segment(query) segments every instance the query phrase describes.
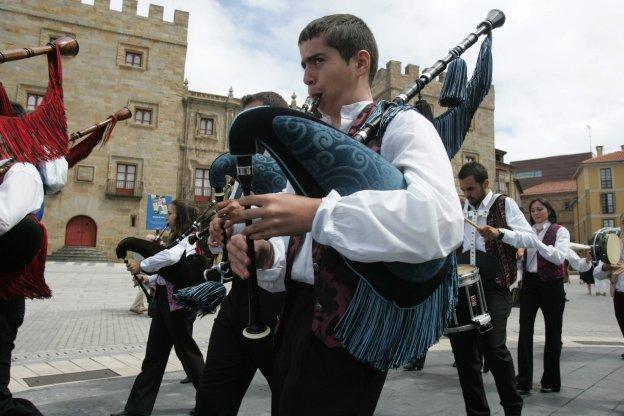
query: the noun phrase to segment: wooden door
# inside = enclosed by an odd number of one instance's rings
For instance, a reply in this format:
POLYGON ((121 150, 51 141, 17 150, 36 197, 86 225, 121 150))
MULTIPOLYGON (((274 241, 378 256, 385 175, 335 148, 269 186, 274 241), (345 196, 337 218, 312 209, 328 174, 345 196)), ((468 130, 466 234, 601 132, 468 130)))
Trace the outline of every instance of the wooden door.
POLYGON ((82 246, 95 247, 96 243, 97 229, 96 223, 89 216, 76 216, 69 221, 66 227, 66 233, 65 246, 82 246))

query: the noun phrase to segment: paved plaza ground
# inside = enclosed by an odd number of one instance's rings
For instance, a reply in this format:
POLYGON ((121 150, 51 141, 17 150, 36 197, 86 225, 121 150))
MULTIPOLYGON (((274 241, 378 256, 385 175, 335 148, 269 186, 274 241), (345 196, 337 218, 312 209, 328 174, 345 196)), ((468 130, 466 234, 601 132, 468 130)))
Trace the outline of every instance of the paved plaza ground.
MULTIPOLYGON (((48 262, 46 276, 55 296, 49 300, 27 302, 26 321, 19 331, 13 358, 11 389, 17 397, 25 397, 35 402, 46 416, 98 416, 122 409, 144 354, 150 319, 145 315, 136 315, 127 311, 136 293, 122 264, 107 263, 60 263, 48 262), (96 378, 88 381, 74 380, 96 378)), ((560 394, 543 394, 535 392, 525 398, 524 415, 593 415, 624 414, 624 361, 619 357, 624 351, 624 342, 613 314, 613 305, 610 297, 587 296, 585 286, 579 285, 577 276, 572 276, 564 318, 564 345, 561 365, 563 386, 560 394)), ((426 366, 422 372, 390 371, 375 415, 464 415, 464 406, 448 340, 443 338, 428 354, 426 366)), ((163 416, 187 414, 194 404, 194 388, 177 382, 184 377, 179 360, 172 354, 153 414, 163 416)), ((244 400, 240 415, 269 415, 270 395, 263 376, 257 374, 244 400)), ((205 354, 214 315, 195 321, 195 338, 205 354)), ((543 345, 543 322, 540 315, 536 324, 536 383, 540 380, 543 345)), ((484 379, 492 414, 503 415, 491 374, 485 374, 484 379)), ((508 342, 515 361, 518 330, 518 310, 514 309, 509 320, 508 342)))

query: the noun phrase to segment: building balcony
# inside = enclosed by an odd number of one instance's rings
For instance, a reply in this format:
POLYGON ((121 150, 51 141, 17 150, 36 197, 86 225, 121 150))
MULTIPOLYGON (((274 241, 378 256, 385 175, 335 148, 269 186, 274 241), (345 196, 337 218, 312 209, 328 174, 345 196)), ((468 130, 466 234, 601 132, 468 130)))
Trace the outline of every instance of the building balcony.
POLYGON ((141 199, 143 192, 143 181, 138 181, 130 182, 118 181, 114 179, 108 179, 106 189, 106 196, 113 199, 120 198, 141 199))

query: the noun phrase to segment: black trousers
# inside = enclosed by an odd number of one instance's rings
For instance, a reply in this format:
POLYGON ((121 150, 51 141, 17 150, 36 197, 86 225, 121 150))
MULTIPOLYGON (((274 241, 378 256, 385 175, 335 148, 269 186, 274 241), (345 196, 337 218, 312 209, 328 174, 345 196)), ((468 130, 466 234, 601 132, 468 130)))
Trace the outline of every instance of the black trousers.
POLYGON ((141 372, 136 378, 125 407, 127 411, 146 416, 151 414, 165 370, 172 346, 174 347, 186 373, 192 381, 194 386, 198 387, 204 363, 200 350, 192 336, 195 314, 191 312, 181 309, 171 312, 168 303, 166 286, 157 286, 156 295, 157 306, 155 315, 153 316, 148 337, 145 357, 142 364, 141 372))
POLYGON ((27 400, 13 398, 8 386, 10 382, 11 355, 14 348, 14 342, 17 335, 18 329, 23 323, 25 311, 25 299, 22 297, 17 297, 6 300, 0 300, 0 415, 12 416, 23 415, 41 415, 37 408, 27 400))
POLYGON ((621 331, 624 337, 624 292, 615 291, 613 301, 614 299, 614 309, 615 315, 621 331))
POLYGON ((562 279, 544 282, 540 280, 536 273, 525 273, 523 278, 520 305, 520 314, 519 318, 520 328, 518 344, 518 373, 517 380, 519 388, 526 390, 531 389, 533 378, 533 345, 534 325, 537 312, 541 308, 544 317, 545 327, 544 370, 541 380, 541 386, 557 391, 561 388, 560 365, 562 326, 565 303, 565 293, 562 279))
POLYGON ((271 335, 259 340, 246 339, 242 334, 243 329, 248 325, 249 309, 247 283, 237 278, 233 282, 232 289, 222 304, 213 325, 206 357, 206 362, 196 396, 197 416, 228 416, 237 414, 244 396, 257 370, 261 371, 271 387, 273 367, 273 337, 277 317, 281 310, 284 298, 284 293, 274 294, 259 288, 259 300, 264 323, 271 328, 271 335))
POLYGON ((506 345, 506 330, 507 320, 511 311, 511 295, 509 290, 501 287, 493 280, 484 280, 483 284, 487 307, 492 320, 492 330, 480 335, 476 330, 472 330, 449 335, 459 377, 466 409, 467 415, 483 416, 490 415, 490 411, 485 394, 481 370, 482 366, 481 353, 494 378, 499 396, 506 415, 521 415, 523 401, 516 389, 515 371, 512 357, 506 345))
POLYGON ((313 286, 290 280, 283 314, 280 318, 280 327, 277 335, 272 402, 272 416, 367 416, 373 414, 388 372, 382 372, 358 361, 342 347, 329 348, 312 333, 311 326, 314 307, 313 286))

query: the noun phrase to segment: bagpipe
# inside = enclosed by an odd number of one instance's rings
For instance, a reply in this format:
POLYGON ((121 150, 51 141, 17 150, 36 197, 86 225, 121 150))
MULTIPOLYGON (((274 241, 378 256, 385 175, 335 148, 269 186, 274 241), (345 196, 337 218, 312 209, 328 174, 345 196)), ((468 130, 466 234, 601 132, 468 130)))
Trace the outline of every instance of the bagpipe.
MULTIPOLYGON (((48 61, 49 82, 46 93, 41 101, 33 111, 25 114, 21 106, 11 103, 2 84, 0 82, 0 159, 9 158, 15 163, 26 162, 38 167, 44 162, 63 157, 67 159, 69 167, 88 156, 97 143, 105 143, 110 137, 112 129, 117 121, 129 118, 131 114, 129 110, 124 108, 102 122, 82 131, 72 134, 72 139, 68 139, 66 114, 63 99, 61 56, 76 56, 80 50, 76 39, 69 37, 61 37, 45 45, 32 48, 19 48, 0 51, 0 64, 46 54, 48 61), (85 139, 69 148, 70 143, 87 135, 85 139)), ((0 299, 17 295, 31 298, 48 297, 52 295, 44 280, 43 271, 47 254, 47 234, 44 226, 34 216, 28 215, 7 233, 0 237, 0 245, 7 248, 2 250, 2 259, 7 264, 0 269, 1 286, 0 299), (30 245, 23 246, 27 239, 30 245)), ((44 173, 40 170, 44 186, 46 179, 44 173)))
MULTIPOLYGON (((79 49, 77 41, 66 36, 41 47, 12 49, 0 51, 0 64, 46 54, 48 61, 49 81, 45 96, 34 111, 24 115, 22 107, 12 105, 2 84, 0 84, 0 159, 9 159, 16 163, 26 162, 37 166, 43 162, 66 156, 68 148, 67 125, 63 100, 61 55, 75 56, 79 49)), ((47 231, 34 215, 27 215, 21 221, 0 237, 0 299, 7 299, 17 296, 32 298, 47 298, 51 296, 51 291, 44 279, 44 271, 47 254, 47 231)))
MULTIPOLYGON (((363 190, 393 191, 406 188, 406 182, 401 171, 365 145, 374 138, 382 138, 385 129, 398 112, 414 110, 407 103, 481 36, 502 25, 505 19, 503 12, 492 10, 484 21, 443 59, 438 61, 407 89, 392 101, 379 103, 354 138, 347 135, 307 113, 275 107, 257 107, 242 112, 234 119, 229 131, 229 148, 237 163, 237 175, 245 195, 250 195, 254 172, 253 157, 258 145, 262 146, 274 159, 298 195, 316 198, 323 198, 333 190, 344 196, 363 190)), ((361 263, 342 257, 347 267, 358 279, 355 294, 340 322, 336 326, 335 336, 354 357, 379 369, 396 368, 423 354, 443 333, 455 307, 458 279, 454 254, 445 258, 435 259, 420 264, 396 263, 361 263)), ((248 240, 251 263, 249 281, 254 283, 253 242, 248 240)), ((258 314, 259 309, 250 306, 250 314, 258 314)))
MULTIPOLYGON (((150 257, 163 250, 172 248, 188 237, 190 244, 195 243, 202 238, 202 233, 206 232, 205 228, 216 214, 216 201, 212 201, 209 205, 187 229, 168 245, 164 246, 158 242, 134 237, 127 237, 120 241, 116 247, 115 251, 118 258, 126 261, 128 252, 134 252, 146 258, 150 257)), ((202 283, 207 279, 211 279, 216 278, 209 275, 205 276, 204 272, 211 267, 211 259, 204 255, 200 254, 188 256, 184 253, 182 257, 176 264, 164 267, 155 272, 174 285, 175 290, 182 289, 202 283)))
MULTIPOLYGON (((174 294, 174 298, 183 306, 188 309, 194 310, 201 316, 211 313, 222 302, 225 295, 225 289, 221 289, 223 282, 227 282, 234 277, 229 265, 228 255, 226 247, 227 243, 227 233, 223 230, 224 239, 222 253, 222 261, 218 264, 207 270, 205 275, 211 277, 208 281, 197 286, 178 291, 174 294)), ((256 154, 252 156, 254 174, 251 189, 254 194, 262 194, 279 192, 286 187, 286 179, 276 162, 272 158, 265 155, 256 154)), ((223 153, 214 160, 209 169, 209 180, 214 189, 215 201, 219 202, 232 197, 236 198, 241 195, 231 195, 233 185, 231 182, 238 179, 235 157, 228 153, 223 153), (229 188, 231 192, 225 192, 229 188)), ((248 287, 251 299, 250 304, 257 303, 258 293, 257 283, 248 282, 248 287)), ((262 315, 254 314, 254 322, 249 325, 254 328, 263 328, 264 324, 255 317, 262 315)))

